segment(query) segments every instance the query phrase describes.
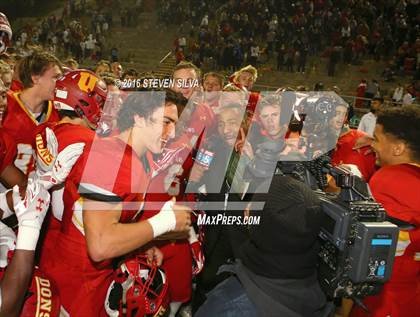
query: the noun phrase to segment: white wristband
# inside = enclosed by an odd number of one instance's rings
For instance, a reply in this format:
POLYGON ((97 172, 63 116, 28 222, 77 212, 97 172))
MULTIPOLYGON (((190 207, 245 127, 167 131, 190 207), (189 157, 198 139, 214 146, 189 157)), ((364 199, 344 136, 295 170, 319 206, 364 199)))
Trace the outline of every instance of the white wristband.
POLYGON ((173 210, 173 205, 176 204, 172 201, 167 201, 163 206, 160 212, 156 215, 146 220, 152 225, 153 233, 154 238, 163 234, 170 231, 174 230, 176 226, 176 219, 175 214, 173 210))
POLYGON ((7 202, 7 193, 13 189, 10 189, 2 193, 0 193, 0 208, 3 212, 3 214, 1 218, 0 219, 4 219, 14 214, 15 213, 11 210, 10 209, 7 202))
POLYGON ((38 228, 29 226, 19 226, 17 238, 16 249, 34 251, 36 248, 39 236, 40 231, 38 228))

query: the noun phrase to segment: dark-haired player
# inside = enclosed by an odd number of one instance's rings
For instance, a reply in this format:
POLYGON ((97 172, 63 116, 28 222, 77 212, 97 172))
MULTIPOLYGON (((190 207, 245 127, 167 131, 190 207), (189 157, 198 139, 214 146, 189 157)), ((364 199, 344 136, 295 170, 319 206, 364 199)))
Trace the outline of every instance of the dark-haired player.
POLYGON ((65 183, 63 200, 64 206, 61 228, 54 247, 45 256, 43 267, 57 283, 63 308, 72 316, 106 316, 104 305, 107 290, 112 280, 112 260, 137 250, 158 236, 171 230, 182 231, 189 230, 190 220, 189 209, 169 201, 158 214, 144 221, 136 222, 141 211, 150 176, 151 153, 159 154, 164 145, 174 134, 175 124, 178 118, 176 105, 165 100, 164 92, 142 92, 130 95, 122 106, 117 122, 120 133, 114 137, 97 139, 92 143, 87 145, 81 158, 75 165, 65 183))
POLYGON ((368 307, 371 313, 369 315, 359 308, 354 308, 351 316, 371 316, 375 317, 384 316, 416 316, 420 310, 420 197, 419 193, 420 183, 420 134, 418 128, 420 124, 420 108, 416 106, 407 106, 400 108, 388 108, 381 110, 378 114, 374 135, 374 142, 372 146, 377 157, 377 162, 381 167, 373 176, 369 183, 374 198, 383 205, 389 216, 399 219, 414 225, 416 229, 409 231, 400 231, 395 261, 391 278, 379 295, 366 298, 364 302, 368 307))

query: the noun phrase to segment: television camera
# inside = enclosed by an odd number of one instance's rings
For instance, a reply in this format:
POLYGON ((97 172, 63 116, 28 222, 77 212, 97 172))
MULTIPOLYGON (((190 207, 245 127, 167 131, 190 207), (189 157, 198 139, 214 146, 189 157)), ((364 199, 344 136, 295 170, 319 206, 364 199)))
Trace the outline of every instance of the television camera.
POLYGON ((320 190, 315 190, 320 199, 324 218, 319 236, 321 245, 319 253, 320 260, 318 274, 321 287, 330 299, 345 297, 352 298, 355 302, 363 307, 361 300, 366 296, 378 294, 384 282, 389 280, 392 270, 399 231, 398 226, 390 222, 383 207, 373 199, 368 186, 362 179, 354 175, 345 168, 328 164, 323 164, 323 171, 334 177, 336 184, 341 190, 339 194, 326 193, 320 190))
POLYGON ((344 297, 353 299, 358 304, 365 308, 362 299, 366 296, 377 294, 383 285, 391 276, 399 230, 398 226, 391 222, 383 207, 373 199, 368 185, 359 177, 353 174, 345 167, 329 165, 330 158, 327 153, 314 160, 305 162, 289 161, 279 155, 281 145, 268 142, 260 145, 256 153, 256 158, 250 168, 251 173, 257 177, 267 177, 272 171, 273 161, 277 161, 277 166, 274 173, 279 174, 289 175, 305 183, 312 188, 320 199, 323 213, 323 218, 319 238, 320 243, 318 277, 320 285, 324 292, 331 301, 344 297), (327 193, 323 190, 328 184, 326 176, 328 174, 334 178, 336 186, 340 188, 340 193, 327 193))

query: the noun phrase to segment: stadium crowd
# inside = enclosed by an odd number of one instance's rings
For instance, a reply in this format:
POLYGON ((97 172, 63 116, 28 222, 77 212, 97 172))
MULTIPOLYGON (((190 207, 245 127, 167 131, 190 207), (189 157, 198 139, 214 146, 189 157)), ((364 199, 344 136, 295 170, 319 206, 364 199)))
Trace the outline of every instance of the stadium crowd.
MULTIPOLYGON (((345 1, 302 1, 262 1, 224 2, 214 12, 206 2, 192 1, 188 16, 200 29, 197 51, 186 49, 192 60, 200 66, 206 58, 215 60, 214 71, 203 74, 195 64, 180 59, 171 76, 174 84, 158 91, 136 84, 153 76, 139 77, 135 69, 124 71, 117 58, 107 63, 95 49, 96 67, 79 70, 77 61, 91 55, 78 48, 72 49, 70 30, 68 49, 76 60, 59 61, 52 50, 35 49, 20 56, 7 53, 5 49, 25 47, 29 37, 51 47, 57 28, 62 37, 69 27, 52 17, 42 23, 46 25, 12 43, 12 31, 6 16, 0 13, 0 106, 2 117, 0 132, 0 179, 5 188, 0 195, 0 316, 174 316, 178 314, 201 316, 327 316, 333 312, 317 280, 318 235, 322 222, 320 201, 309 186, 287 175, 265 175, 258 164, 264 148, 275 145, 278 155, 313 160, 324 154, 333 165, 344 166, 369 183, 374 198, 383 205, 389 215, 412 224, 416 229, 400 233, 392 277, 379 294, 363 299, 370 312, 348 302, 342 305, 341 316, 413 316, 420 310, 420 228, 420 203, 418 191, 420 183, 419 106, 384 107, 381 97, 373 91, 370 111, 356 130, 348 126, 348 105, 336 94, 329 93, 324 96, 335 107, 323 117, 316 139, 311 141, 303 122, 311 118, 297 108, 287 113, 288 93, 310 101, 311 94, 281 86, 276 92, 263 94, 253 88, 258 77, 259 43, 267 40, 266 54, 280 51, 279 43, 291 43, 280 66, 294 67, 286 58, 298 59, 298 69, 305 72, 304 54, 317 54, 342 44, 343 56, 347 45, 351 41, 349 62, 357 62, 366 54, 381 54, 382 35, 391 36, 393 50, 382 53, 393 54, 407 41, 413 42, 411 6, 402 0, 394 8, 389 0, 376 5, 367 1, 351 1, 352 10, 346 10, 345 1), (257 218, 261 221, 253 225, 240 221, 231 225, 200 223, 200 219, 220 217, 257 218), (250 190, 266 189, 264 212, 255 211, 250 190), (221 66, 233 71, 227 80, 218 71, 221 66), (214 210, 201 208, 200 203, 220 206, 214 210), (241 59, 234 52, 237 45, 242 52, 241 59), (313 40, 322 33, 322 41, 313 40), (210 27, 215 20, 216 32, 210 27)), ((92 40, 111 26, 105 14, 98 13, 91 26, 92 40)), ((176 1, 167 1, 162 12, 163 22, 183 14, 176 1)), ((322 190, 339 191, 330 178, 322 190)), ((177 51, 189 46, 183 41, 177 41, 177 51)))
POLYGON ((275 56, 278 70, 305 72, 308 57, 313 56, 327 57, 328 75, 334 76, 337 63, 342 62, 348 64, 361 64, 366 57, 372 57, 376 60, 382 59, 389 62, 390 71, 394 73, 414 73, 418 69, 419 39, 417 1, 402 0, 380 1, 355 0, 349 1, 306 0, 298 1, 272 1, 268 0, 248 1, 192 1, 180 6, 177 1, 162 1, 160 20, 167 25, 181 25, 175 48, 175 52, 198 65, 211 61, 219 69, 235 69, 247 64, 265 63, 267 59, 275 56), (190 29, 185 21, 191 21, 190 29))

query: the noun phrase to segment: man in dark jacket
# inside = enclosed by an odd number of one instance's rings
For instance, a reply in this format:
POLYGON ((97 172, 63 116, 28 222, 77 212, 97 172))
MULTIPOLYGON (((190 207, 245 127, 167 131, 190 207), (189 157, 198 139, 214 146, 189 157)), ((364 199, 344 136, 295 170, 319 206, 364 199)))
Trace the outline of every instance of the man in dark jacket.
POLYGON ((317 238, 320 227, 322 213, 319 200, 308 186, 290 177, 279 174, 275 175, 271 184, 267 181, 263 182, 256 192, 261 192, 260 187, 269 186, 268 194, 257 194, 253 196, 252 201, 265 201, 263 212, 250 211, 251 215, 259 214, 261 218, 260 225, 249 226, 250 238, 241 247, 238 261, 232 266, 226 269, 234 274, 209 293, 207 300, 197 313, 196 317, 219 316, 274 316, 292 317, 305 316, 322 316, 324 312, 325 297, 319 286, 316 275, 318 247, 317 238))

